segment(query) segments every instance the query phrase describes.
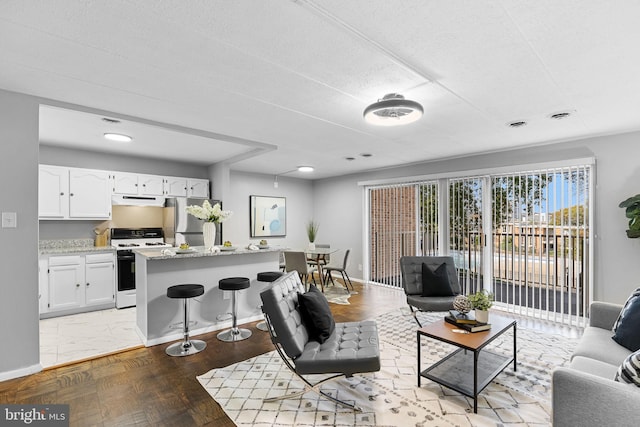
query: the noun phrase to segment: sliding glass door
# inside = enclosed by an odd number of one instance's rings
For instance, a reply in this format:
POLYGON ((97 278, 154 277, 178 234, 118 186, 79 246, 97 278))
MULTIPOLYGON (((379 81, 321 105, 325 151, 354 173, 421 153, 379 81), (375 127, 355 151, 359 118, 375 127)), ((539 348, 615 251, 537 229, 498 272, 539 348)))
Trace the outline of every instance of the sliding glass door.
POLYGON ((528 171, 442 178, 424 181, 372 187, 367 187, 368 225, 368 280, 401 288, 399 257, 407 255, 450 255, 454 258, 464 294, 486 289, 494 294, 497 306, 508 311, 570 323, 585 316, 590 300, 590 199, 591 165, 581 165, 528 171))

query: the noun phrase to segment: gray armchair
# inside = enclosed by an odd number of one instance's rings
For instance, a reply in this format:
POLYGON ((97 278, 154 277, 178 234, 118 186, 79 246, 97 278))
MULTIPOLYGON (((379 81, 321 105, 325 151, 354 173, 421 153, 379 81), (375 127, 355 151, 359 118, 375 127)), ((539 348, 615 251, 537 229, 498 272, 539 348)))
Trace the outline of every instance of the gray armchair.
POLYGON ((407 298, 407 302, 411 310, 413 316, 418 325, 422 326, 416 315, 417 311, 447 311, 453 309, 453 303, 455 296, 448 296, 426 297, 422 297, 422 264, 424 263, 434 270, 445 262, 451 288, 456 295, 461 293, 461 289, 453 258, 449 256, 405 256, 400 258, 400 263, 402 278, 402 284, 407 298))
POLYGON ((305 388, 299 392, 283 396, 265 399, 265 401, 272 401, 299 396, 309 391, 313 391, 334 402, 359 412, 358 407, 342 401, 321 391, 320 386, 327 381, 342 376, 349 377, 357 373, 380 371, 380 361, 377 328, 375 321, 336 323, 334 332, 322 343, 310 339, 310 333, 304 323, 298 299, 299 295, 305 292, 297 272, 291 272, 274 281, 271 287, 260 293, 263 304, 262 309, 268 324, 271 340, 286 366, 305 384, 305 388), (335 374, 314 384, 303 376, 314 374, 335 374))

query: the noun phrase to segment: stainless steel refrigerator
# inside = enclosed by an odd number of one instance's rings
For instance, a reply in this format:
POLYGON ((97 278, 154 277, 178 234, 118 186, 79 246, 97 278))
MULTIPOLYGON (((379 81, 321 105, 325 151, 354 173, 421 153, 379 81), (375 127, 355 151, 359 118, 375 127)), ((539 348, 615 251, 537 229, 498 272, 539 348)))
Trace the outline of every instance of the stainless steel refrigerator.
MULTIPOLYGON (((177 246, 183 243, 187 243, 191 246, 204 246, 204 240, 202 231, 203 225, 203 221, 187 213, 186 207, 192 205, 202 205, 205 199, 187 198, 167 198, 163 212, 163 229, 165 238, 165 242, 177 246)), ((222 229, 221 224, 216 224, 216 233, 215 244, 220 245, 222 241, 222 229)), ((222 208, 222 203, 218 200, 208 200, 213 205, 219 202, 222 208)))

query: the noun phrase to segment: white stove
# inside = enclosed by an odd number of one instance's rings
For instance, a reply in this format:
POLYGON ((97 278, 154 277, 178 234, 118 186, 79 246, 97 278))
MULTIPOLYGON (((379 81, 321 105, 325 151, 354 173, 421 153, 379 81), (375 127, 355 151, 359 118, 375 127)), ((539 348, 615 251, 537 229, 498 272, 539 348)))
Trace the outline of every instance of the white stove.
POLYGON ((164 237, 162 228, 143 228, 135 229, 113 228, 111 231, 111 246, 117 249, 117 279, 116 308, 123 308, 136 306, 135 268, 135 255, 132 251, 132 249, 171 247, 171 245, 164 242, 164 237))

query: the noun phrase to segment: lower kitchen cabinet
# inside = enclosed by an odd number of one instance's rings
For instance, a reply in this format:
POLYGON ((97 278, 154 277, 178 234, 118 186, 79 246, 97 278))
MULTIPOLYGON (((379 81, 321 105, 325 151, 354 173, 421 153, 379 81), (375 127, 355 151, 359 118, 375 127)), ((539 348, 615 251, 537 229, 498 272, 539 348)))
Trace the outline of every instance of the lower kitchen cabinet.
POLYGON ((113 253, 60 256, 51 256, 42 258, 40 264, 41 273, 40 278, 40 314, 42 318, 115 307, 115 258, 113 253), (46 274, 42 274, 42 269, 46 267, 46 274))

